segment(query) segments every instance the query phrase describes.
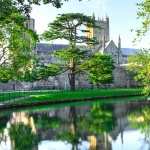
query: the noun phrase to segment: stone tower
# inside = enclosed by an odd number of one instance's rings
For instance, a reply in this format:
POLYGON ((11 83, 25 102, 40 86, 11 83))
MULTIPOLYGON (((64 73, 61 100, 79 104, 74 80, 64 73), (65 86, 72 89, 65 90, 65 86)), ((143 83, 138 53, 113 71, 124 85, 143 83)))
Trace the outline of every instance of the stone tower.
POLYGON ((106 17, 104 20, 103 18, 101 19, 97 18, 99 19, 95 19, 95 17, 94 13, 93 16, 93 20, 94 18, 96 23, 96 28, 88 28, 89 32, 88 34, 87 32, 87 36, 90 38, 91 38, 95 37, 98 43, 98 47, 96 48, 100 48, 104 50, 105 46, 104 48, 106 41, 107 43, 110 39, 109 26, 109 17, 106 17))
POLYGON ((25 26, 25 27, 34 31, 35 31, 35 20, 32 18, 30 18, 26 21, 25 26))
POLYGON ((100 19, 96 20, 96 26, 99 28, 94 28, 93 31, 93 37, 96 37, 97 40, 100 45, 102 46, 107 42, 110 40, 109 29, 109 18, 107 17, 104 19, 100 19))

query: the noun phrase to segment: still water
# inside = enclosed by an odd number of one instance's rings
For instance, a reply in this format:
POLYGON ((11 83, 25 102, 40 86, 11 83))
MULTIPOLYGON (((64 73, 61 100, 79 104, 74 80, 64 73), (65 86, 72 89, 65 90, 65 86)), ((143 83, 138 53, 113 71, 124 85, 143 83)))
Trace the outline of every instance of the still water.
POLYGON ((46 106, 31 108, 21 110, 14 110, 0 111, 0 150, 150 150, 150 104, 146 103, 135 102, 121 103, 114 103, 108 104, 100 103, 97 101, 95 102, 83 103, 52 106, 46 106))

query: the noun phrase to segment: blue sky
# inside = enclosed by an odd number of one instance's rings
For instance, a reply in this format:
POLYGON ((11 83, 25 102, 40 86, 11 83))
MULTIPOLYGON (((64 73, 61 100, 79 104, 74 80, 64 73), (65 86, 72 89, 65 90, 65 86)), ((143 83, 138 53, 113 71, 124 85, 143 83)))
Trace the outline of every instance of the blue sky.
POLYGON ((66 3, 59 9, 57 9, 49 4, 49 5, 34 6, 31 15, 35 19, 36 23, 36 30, 39 34, 46 30, 47 28, 48 23, 52 22, 58 14, 73 12, 78 12, 83 13, 87 15, 92 15, 94 11, 96 16, 101 18, 107 16, 105 15, 109 16, 110 20, 110 36, 116 43, 117 45, 118 36, 120 35, 122 39, 122 47, 137 47, 135 48, 144 47, 148 47, 149 43, 148 38, 145 37, 141 42, 135 45, 132 42, 135 36, 135 32, 131 32, 131 29, 136 29, 140 24, 136 14, 137 12, 137 8, 136 3, 140 1, 138 0, 84 0, 81 2, 76 1, 78 0, 69 0, 71 1, 66 3))

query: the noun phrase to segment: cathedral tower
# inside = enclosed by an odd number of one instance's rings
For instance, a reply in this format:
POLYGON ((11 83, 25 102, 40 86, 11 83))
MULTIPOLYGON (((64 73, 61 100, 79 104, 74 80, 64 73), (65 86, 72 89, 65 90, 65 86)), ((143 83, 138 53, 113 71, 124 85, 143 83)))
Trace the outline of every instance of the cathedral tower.
POLYGON ((104 48, 105 43, 109 41, 110 40, 109 25, 109 17, 107 17, 104 19, 95 19, 95 15, 93 15, 93 17, 95 20, 96 27, 94 28, 88 28, 89 32, 88 34, 87 32, 87 37, 91 38, 95 37, 98 43, 98 47, 101 49, 105 49, 104 48))
POLYGON ((34 31, 35 31, 35 20, 33 18, 29 18, 29 20, 28 18, 25 24, 25 27, 34 31))

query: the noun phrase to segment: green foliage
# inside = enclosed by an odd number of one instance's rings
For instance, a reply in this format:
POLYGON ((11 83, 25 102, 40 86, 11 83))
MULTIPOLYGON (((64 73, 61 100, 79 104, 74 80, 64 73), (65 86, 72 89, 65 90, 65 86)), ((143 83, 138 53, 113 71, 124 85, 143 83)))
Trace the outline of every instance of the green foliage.
POLYGON ((137 12, 138 17, 141 21, 141 28, 137 30, 136 29, 137 36, 138 38, 144 36, 142 35, 146 35, 144 34, 149 30, 150 24, 150 1, 148 0, 143 0, 137 4, 138 8, 138 14, 137 12))
POLYGON ((10 68, 4 67, 0 67, 0 82, 4 82, 3 83, 7 82, 12 79, 12 73, 10 68))
POLYGON ((54 22, 49 24, 48 29, 48 31, 45 31, 43 35, 44 39, 49 40, 60 39, 64 39, 69 41, 70 46, 73 45, 75 45, 77 43, 92 43, 93 41, 93 45, 95 43, 94 39, 89 38, 85 35, 82 35, 81 37, 81 33, 86 33, 90 31, 86 30, 83 30, 84 27, 94 27, 95 25, 95 20, 91 17, 78 13, 70 13, 66 14, 63 14, 57 17, 55 21, 54 19, 54 22), (82 29, 81 27, 82 25, 82 29))
POLYGON ((72 58, 77 61, 81 63, 80 60, 81 62, 81 60, 86 58, 87 51, 86 50, 82 50, 78 48, 73 48, 73 49, 69 47, 70 48, 62 49, 64 50, 59 50, 53 53, 55 57, 59 58, 59 59, 64 61, 62 62, 67 62, 68 64, 68 60, 69 62, 71 58, 72 58))
POLYGON ((9 56, 10 66, 11 66, 13 70, 12 70, 14 74, 14 78, 18 79, 22 77, 25 73, 25 72, 33 69, 34 61, 34 55, 33 51, 32 51, 35 46, 35 41, 29 34, 25 33, 23 33, 23 31, 18 28, 14 28, 13 31, 13 32, 9 40, 9 45, 10 43, 9 50, 9 56), (19 76, 16 76, 17 75, 19 76))
MULTIPOLYGON (((27 22, 29 18, 24 15, 27 8, 26 4, 26 8, 22 6, 24 5, 25 7, 25 1, 15 0, 0 0, 0 51, 1 49, 0 58, 0 70, 3 70, 4 67, 9 68, 11 68, 11 79, 14 80, 19 80, 23 77, 26 72, 27 71, 32 70, 33 64, 34 55, 32 51, 35 46, 36 42, 38 38, 35 32, 25 27, 25 23, 27 22)), ((0 80, 4 80, 2 79, 5 78, 4 72, 3 74, 4 76, 1 75, 0 80)))
POLYGON ((72 69, 73 65, 72 63, 74 62, 75 64, 75 71, 74 71, 76 74, 82 72, 81 64, 87 59, 87 55, 88 51, 83 49, 75 48, 71 49, 73 48, 68 47, 68 48, 61 50, 55 51, 53 54, 56 59, 61 60, 59 61, 58 61, 57 65, 59 65, 62 70, 62 72, 64 72, 72 69))
POLYGON ((58 74, 59 74, 59 73, 61 69, 59 65, 55 64, 50 64, 46 66, 44 65, 36 66, 30 71, 26 72, 22 79, 22 80, 27 81, 34 82, 32 81, 44 80, 48 79, 49 76, 54 76, 58 74))
MULTIPOLYGON (((59 8, 62 6, 63 2, 68 1, 70 0, 0 0, 0 11, 1 9, 3 14, 4 13, 8 14, 8 11, 11 10, 15 9, 16 11, 16 9, 24 14, 29 15, 29 14, 31 11, 33 4, 38 5, 44 4, 48 4, 51 3, 54 7, 59 8), (6 8, 5 6, 7 6, 7 10, 6 8)), ((80 1, 82 0, 78 0, 80 1)))
POLYGON ((31 127, 28 126, 23 124, 24 123, 19 123, 21 124, 15 124, 11 125, 11 126, 9 130, 10 137, 12 142, 13 142, 13 149, 16 150, 31 150, 35 147, 33 146, 37 146, 38 142, 37 138, 35 133, 33 133, 31 127))
POLYGON ((113 78, 112 76, 112 72, 114 67, 113 65, 113 61, 111 57, 111 56, 98 53, 95 53, 89 60, 85 61, 86 62, 82 64, 83 69, 87 70, 88 76, 89 76, 89 80, 94 84, 96 84, 103 83, 101 84, 107 83, 111 83, 113 78))
POLYGON ((150 54, 148 50, 142 50, 142 51, 138 53, 134 56, 129 57, 128 63, 129 62, 128 70, 134 73, 135 75, 135 80, 140 82, 144 87, 144 91, 143 92, 147 95, 149 95, 150 93, 150 54))
MULTIPOLYGON (((35 32, 30 30, 25 27, 25 23, 28 19, 24 15, 18 8, 19 7, 16 1, 4 0, 6 1, 0 0, 0 11, 1 9, 0 16, 0 51, 1 49, 0 58, 0 70, 8 70, 8 68, 11 68, 11 72, 12 73, 7 75, 10 76, 10 74, 12 78, 8 77, 13 80, 18 80, 24 76, 25 72, 31 70, 33 66, 33 63, 34 55, 32 51, 35 46, 36 42, 38 38, 35 32)), ((2 82, 6 77, 5 73, 1 74, 0 79, 2 82)))

